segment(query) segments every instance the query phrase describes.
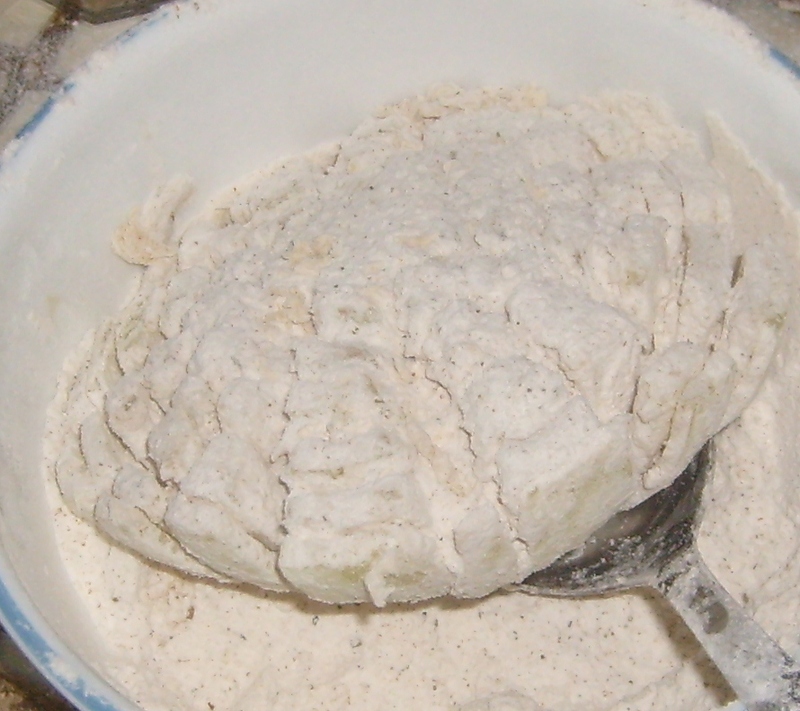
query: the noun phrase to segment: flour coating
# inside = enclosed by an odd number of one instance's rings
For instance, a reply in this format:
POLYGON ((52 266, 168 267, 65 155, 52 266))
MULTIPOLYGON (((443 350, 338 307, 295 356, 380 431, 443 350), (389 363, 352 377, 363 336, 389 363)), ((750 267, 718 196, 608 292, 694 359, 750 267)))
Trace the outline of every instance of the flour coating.
POLYGON ((63 382, 55 477, 68 507, 105 535, 147 559, 195 576, 338 603, 371 602, 378 606, 448 596, 477 599, 522 578, 578 544, 611 515, 673 481, 701 444, 737 418, 755 395, 770 367, 790 305, 789 259, 777 234, 735 227, 729 192, 691 134, 677 126, 658 102, 635 94, 586 99, 555 109, 534 89, 494 92, 446 87, 381 111, 339 144, 282 162, 231 190, 178 234, 173 219, 192 188, 181 178, 160 189, 119 229, 114 246, 123 259, 144 266, 138 290, 120 314, 98 329, 88 344, 86 360, 63 382))

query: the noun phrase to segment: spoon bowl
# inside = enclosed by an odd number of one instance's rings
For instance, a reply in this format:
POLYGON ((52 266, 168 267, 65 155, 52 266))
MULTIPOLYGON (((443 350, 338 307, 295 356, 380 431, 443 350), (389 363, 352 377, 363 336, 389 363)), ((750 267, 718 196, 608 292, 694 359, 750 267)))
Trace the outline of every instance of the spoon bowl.
POLYGON ((681 616, 748 711, 797 711, 800 707, 800 667, 746 612, 721 585, 704 563, 696 545, 696 533, 701 519, 702 493, 712 466, 713 448, 710 442, 705 444, 677 479, 668 487, 656 493, 632 509, 618 513, 591 535, 584 544, 560 557, 549 566, 532 574, 513 589, 530 594, 567 598, 599 596, 639 588, 651 588, 659 591, 681 616))

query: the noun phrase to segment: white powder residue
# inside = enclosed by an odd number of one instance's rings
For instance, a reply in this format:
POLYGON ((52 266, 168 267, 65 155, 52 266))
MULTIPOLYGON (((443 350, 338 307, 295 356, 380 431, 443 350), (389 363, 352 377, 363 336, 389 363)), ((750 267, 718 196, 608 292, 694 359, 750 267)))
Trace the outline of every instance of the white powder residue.
POLYGON ((117 234, 116 247, 124 258, 146 266, 139 291, 120 316, 99 329, 65 379, 47 444, 64 503, 56 502, 56 524, 65 559, 110 648, 109 675, 148 711, 196 709, 622 709, 713 708, 728 697, 718 677, 664 605, 644 593, 571 602, 500 593, 475 601, 396 604, 446 595, 477 598, 520 578, 576 544, 611 514, 672 481, 702 442, 722 429, 702 545, 711 565, 789 648, 796 643, 795 605, 783 599, 800 578, 792 553, 800 544, 800 498, 787 478, 793 475, 800 378, 792 278, 798 228, 779 191, 758 173, 722 128, 714 127, 716 169, 655 101, 624 94, 550 108, 537 90, 468 93, 448 89, 385 110, 340 145, 283 163, 233 190, 177 236, 171 223, 190 187, 181 179, 156 192, 117 234), (318 604, 287 591, 330 602, 371 601, 385 608, 318 604))

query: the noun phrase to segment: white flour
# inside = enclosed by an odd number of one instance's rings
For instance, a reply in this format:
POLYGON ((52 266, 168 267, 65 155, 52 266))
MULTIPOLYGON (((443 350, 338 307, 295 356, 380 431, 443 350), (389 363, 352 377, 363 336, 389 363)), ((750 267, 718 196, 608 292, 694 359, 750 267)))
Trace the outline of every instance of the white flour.
MULTIPOLYGON (((674 478, 699 444, 737 417, 770 371, 760 395, 723 434, 703 544, 712 567, 769 620, 792 621, 779 597, 798 579, 787 563, 798 543, 792 489, 776 472, 791 474, 795 396, 789 278, 797 226, 781 200, 719 129, 714 132, 721 176, 706 166, 691 137, 669 123, 653 103, 630 95, 546 109, 538 92, 443 94, 401 106, 361 128, 343 146, 293 161, 234 191, 176 240, 169 227, 187 188, 179 181, 160 192, 118 234, 117 247, 127 259, 149 265, 142 291, 120 322, 100 331, 91 363, 66 382, 51 442, 59 484, 72 510, 130 549, 193 575, 247 583, 247 590, 202 583, 144 564, 59 506, 57 522, 65 559, 113 649, 112 675, 147 709, 227 709, 516 708, 707 708, 721 700, 713 673, 698 668, 692 643, 667 638, 663 606, 642 595, 570 603, 499 594, 477 602, 445 602, 381 610, 330 606, 258 591, 295 589, 329 602, 414 600, 446 594, 475 598, 519 578, 580 541, 612 512, 674 478), (787 337, 770 372, 781 330, 787 337)), ((791 624, 781 624, 784 643, 794 641, 791 624)))

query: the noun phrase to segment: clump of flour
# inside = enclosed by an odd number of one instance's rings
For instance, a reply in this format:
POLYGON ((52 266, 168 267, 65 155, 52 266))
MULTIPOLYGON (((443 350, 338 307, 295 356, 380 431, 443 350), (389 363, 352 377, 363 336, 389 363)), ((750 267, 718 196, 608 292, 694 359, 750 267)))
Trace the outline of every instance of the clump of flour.
POLYGON ((736 224, 724 179, 707 161, 692 135, 678 127, 657 102, 635 94, 583 100, 555 109, 535 90, 465 92, 448 88, 392 107, 365 122, 341 144, 279 163, 222 197, 177 235, 173 216, 191 190, 187 180, 176 180, 158 191, 122 226, 114 242, 120 256, 144 267, 138 290, 120 314, 96 329, 83 360, 64 380, 53 429, 56 481, 69 508, 112 540, 153 561, 198 577, 303 595, 329 603, 413 601, 444 596, 479 597, 520 579, 576 545, 609 516, 672 481, 703 442, 734 420, 754 397, 772 361, 789 307, 787 256, 778 235, 736 224))

